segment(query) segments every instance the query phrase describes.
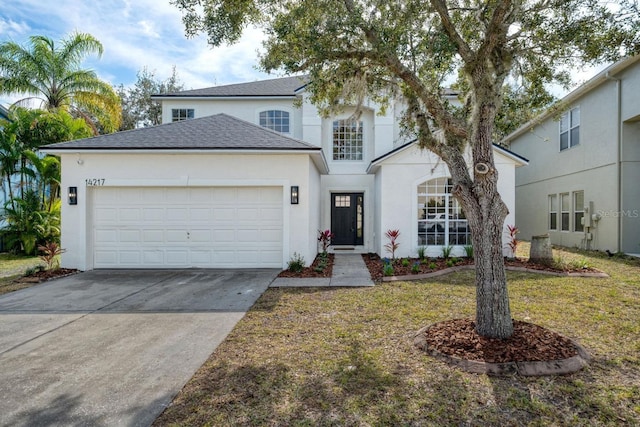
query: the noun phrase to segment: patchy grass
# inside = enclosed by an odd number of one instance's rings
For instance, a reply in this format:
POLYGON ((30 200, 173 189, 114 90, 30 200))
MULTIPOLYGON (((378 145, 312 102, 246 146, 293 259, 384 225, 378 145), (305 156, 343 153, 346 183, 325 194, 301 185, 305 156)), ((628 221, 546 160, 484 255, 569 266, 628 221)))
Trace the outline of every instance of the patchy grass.
POLYGON ((43 264, 41 260, 37 257, 28 257, 4 253, 0 253, 0 295, 28 287, 33 285, 33 283, 16 283, 15 280, 20 277, 23 276, 27 269, 43 264))
POLYGON ((532 378, 518 377, 493 377, 466 373, 441 363, 414 348, 412 337, 421 327, 441 320, 474 316, 475 296, 472 272, 462 272, 426 281, 382 283, 372 288, 342 289, 315 288, 307 289, 274 288, 267 291, 185 387, 154 425, 165 425, 374 426, 391 425, 589 425, 640 425, 640 262, 610 258, 590 253, 557 250, 555 254, 568 260, 585 258, 591 265, 610 274, 610 278, 551 277, 527 273, 509 273, 509 287, 513 317, 544 326, 581 342, 594 357, 590 365, 577 373, 565 376, 532 378))

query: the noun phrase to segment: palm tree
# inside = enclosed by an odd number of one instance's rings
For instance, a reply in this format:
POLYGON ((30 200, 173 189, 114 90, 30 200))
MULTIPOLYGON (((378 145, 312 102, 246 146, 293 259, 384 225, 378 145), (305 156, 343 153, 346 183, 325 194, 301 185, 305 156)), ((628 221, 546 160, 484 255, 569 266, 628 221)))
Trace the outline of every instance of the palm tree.
POLYGON ((23 103, 35 98, 42 102, 42 108, 53 110, 61 109, 84 118, 97 133, 97 124, 108 133, 118 129, 121 118, 121 107, 120 100, 111 85, 99 79, 94 71, 80 68, 82 60, 89 54, 102 55, 103 49, 102 44, 90 34, 74 33, 67 39, 61 40, 61 46, 57 47, 52 39, 45 36, 36 35, 29 38, 29 45, 25 47, 11 41, 0 43, 0 94, 23 94, 28 96, 17 103, 23 103))
POLYGON ((6 200, 13 201, 12 176, 19 171, 19 165, 22 158, 22 151, 20 146, 17 142, 15 134, 7 130, 6 126, 8 122, 4 122, 0 131, 0 174, 2 175, 3 189, 8 197, 6 200))
POLYGON ((42 208, 49 212, 53 207, 55 200, 59 198, 61 173, 60 166, 60 161, 57 157, 49 155, 42 158, 36 153, 27 149, 23 154, 30 162, 33 168, 27 167, 25 171, 29 176, 35 179, 37 191, 41 198, 42 208))

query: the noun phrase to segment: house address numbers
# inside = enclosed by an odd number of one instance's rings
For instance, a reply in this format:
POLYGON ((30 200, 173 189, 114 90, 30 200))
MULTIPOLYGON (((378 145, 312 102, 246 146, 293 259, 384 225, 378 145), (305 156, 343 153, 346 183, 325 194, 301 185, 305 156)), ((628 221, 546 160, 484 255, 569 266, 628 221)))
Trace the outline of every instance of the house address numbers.
POLYGON ((105 179, 103 178, 86 178, 85 181, 86 186, 104 186, 105 184, 105 179))

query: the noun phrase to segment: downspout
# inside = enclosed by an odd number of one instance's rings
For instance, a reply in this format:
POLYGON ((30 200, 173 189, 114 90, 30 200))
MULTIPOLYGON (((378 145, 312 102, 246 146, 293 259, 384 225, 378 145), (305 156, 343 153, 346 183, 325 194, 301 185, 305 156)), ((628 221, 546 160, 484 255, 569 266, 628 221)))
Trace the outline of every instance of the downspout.
POLYGON ((622 246, 622 221, 623 217, 622 212, 622 125, 622 118, 621 85, 621 79, 611 76, 609 72, 607 72, 605 78, 616 82, 616 100, 617 104, 616 125, 616 145, 617 157, 616 161, 617 177, 617 252, 621 252, 622 246))

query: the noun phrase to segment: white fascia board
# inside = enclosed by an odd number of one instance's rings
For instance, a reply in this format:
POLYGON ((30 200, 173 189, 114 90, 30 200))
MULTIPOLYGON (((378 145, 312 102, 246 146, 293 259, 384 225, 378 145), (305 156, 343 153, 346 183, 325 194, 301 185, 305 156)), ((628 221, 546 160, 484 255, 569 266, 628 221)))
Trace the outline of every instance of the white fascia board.
POLYGON ((277 100, 286 99, 295 99, 298 97, 291 95, 282 95, 260 96, 212 96, 205 95, 201 96, 172 96, 168 97, 162 96, 152 96, 151 98, 155 100, 163 101, 178 100, 221 100, 225 101, 232 100, 262 100, 279 99, 277 100))
MULTIPOLYGON (((623 71, 640 60, 640 55, 630 57, 626 58, 611 65, 571 92, 559 101, 567 104, 573 102, 610 79, 610 77, 623 71)), ((505 137, 502 141, 510 142, 514 139, 527 132, 553 115, 554 111, 552 106, 536 117, 505 137)))
POLYGON ((320 149, 286 149, 282 150, 274 149, 186 149, 85 149, 75 149, 73 148, 61 149, 41 147, 38 151, 54 154, 73 154, 77 153, 86 154, 125 154, 129 153, 138 154, 269 154, 273 155, 284 154, 312 154, 320 151, 320 149))

